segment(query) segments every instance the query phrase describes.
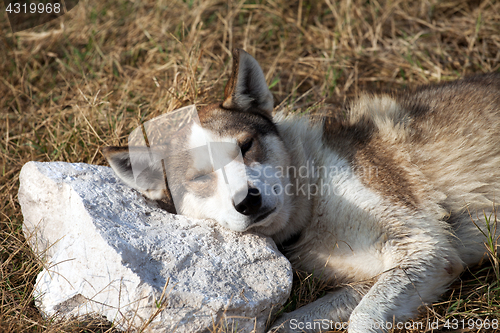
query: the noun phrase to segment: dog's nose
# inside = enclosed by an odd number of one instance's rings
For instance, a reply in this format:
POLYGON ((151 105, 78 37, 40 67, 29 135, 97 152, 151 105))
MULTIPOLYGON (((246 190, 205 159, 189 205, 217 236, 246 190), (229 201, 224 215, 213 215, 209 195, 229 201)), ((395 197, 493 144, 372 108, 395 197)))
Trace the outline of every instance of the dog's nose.
POLYGON ((245 198, 239 204, 235 205, 235 209, 240 213, 244 215, 252 215, 258 212, 261 206, 262 202, 261 194, 259 190, 255 188, 249 188, 248 192, 245 198))

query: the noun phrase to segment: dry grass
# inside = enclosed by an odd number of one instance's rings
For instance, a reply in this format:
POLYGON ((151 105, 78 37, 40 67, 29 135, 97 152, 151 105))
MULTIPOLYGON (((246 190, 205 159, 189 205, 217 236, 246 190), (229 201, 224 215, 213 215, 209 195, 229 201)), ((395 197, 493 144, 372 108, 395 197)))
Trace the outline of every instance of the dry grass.
MULTIPOLYGON (((41 264, 27 247, 21 231, 22 217, 17 199, 18 175, 23 164, 30 160, 79 162, 105 164, 99 149, 105 145, 125 143, 127 135, 141 122, 178 107, 194 103, 202 104, 222 97, 231 62, 230 51, 233 47, 242 47, 255 56, 261 64, 276 100, 283 105, 307 110, 319 107, 334 107, 362 89, 385 89, 454 79, 469 73, 496 71, 500 69, 500 1, 446 1, 276 0, 272 1, 120 0, 97 1, 81 0, 78 6, 68 14, 43 26, 11 35, 3 8, 4 20, 0 21, 0 250, 0 332, 106 332, 111 326, 99 327, 99 323, 59 323, 41 318, 30 295, 41 264)), ((443 318, 474 319, 499 318, 500 288, 496 263, 483 265, 462 276, 440 303, 427 310, 430 321, 443 318)), ((298 283, 287 310, 315 298, 323 289, 310 277, 298 283)))

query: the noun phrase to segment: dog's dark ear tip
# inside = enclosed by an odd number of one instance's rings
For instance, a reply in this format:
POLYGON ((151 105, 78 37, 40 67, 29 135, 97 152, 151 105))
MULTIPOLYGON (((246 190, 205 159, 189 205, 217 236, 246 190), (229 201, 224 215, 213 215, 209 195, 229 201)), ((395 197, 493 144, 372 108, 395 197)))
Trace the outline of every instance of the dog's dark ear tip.
POLYGON ((102 155, 107 158, 112 152, 112 147, 110 146, 105 147, 101 148, 102 155))

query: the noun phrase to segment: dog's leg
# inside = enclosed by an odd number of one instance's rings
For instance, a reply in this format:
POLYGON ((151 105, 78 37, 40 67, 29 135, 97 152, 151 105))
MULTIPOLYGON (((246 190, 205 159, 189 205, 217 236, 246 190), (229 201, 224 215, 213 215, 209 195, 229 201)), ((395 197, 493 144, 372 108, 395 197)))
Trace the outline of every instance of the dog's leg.
POLYGON ((290 313, 284 314, 274 323, 269 333, 313 332, 326 331, 336 328, 347 328, 348 320, 353 310, 370 288, 370 286, 361 284, 347 286, 330 293, 319 299, 290 313))
MULTIPOLYGON (((390 330, 390 325, 403 321, 415 315, 419 306, 433 302, 445 291, 447 287, 463 270, 463 265, 458 253, 453 245, 450 233, 444 228, 440 228, 440 222, 436 220, 432 227, 405 230, 400 237, 395 237, 387 241, 387 246, 384 251, 386 259, 392 261, 387 270, 376 277, 376 281, 371 287, 345 288, 330 294, 304 307, 283 316, 278 322, 282 326, 275 332, 322 332, 332 328, 331 323, 340 322, 348 322, 349 333, 385 332, 390 330)), ((424 220, 420 220, 420 225, 426 224, 424 220)))
POLYGON ((353 311, 349 319, 349 333, 374 332, 387 332, 396 324, 405 325, 403 321, 415 315, 419 306, 436 301, 449 285, 463 270, 462 262, 456 250, 451 246, 435 243, 433 239, 428 239, 427 244, 414 244, 411 249, 413 253, 406 251, 406 258, 398 265, 380 275, 376 282, 353 311), (427 247, 431 243, 435 248, 431 250, 427 247))
POLYGON ((359 285, 352 287, 345 287, 339 290, 328 294, 314 302, 282 316, 275 322, 269 332, 276 333, 307 332, 319 332, 337 329, 348 329, 349 333, 386 332, 397 323, 414 315, 416 310, 419 306, 431 301, 435 301, 448 285, 459 273, 462 267, 457 261, 453 262, 447 258, 441 258, 445 265, 428 262, 429 267, 420 261, 420 265, 395 268, 382 274, 371 288, 365 285, 359 285), (435 264, 439 267, 429 265, 435 264))

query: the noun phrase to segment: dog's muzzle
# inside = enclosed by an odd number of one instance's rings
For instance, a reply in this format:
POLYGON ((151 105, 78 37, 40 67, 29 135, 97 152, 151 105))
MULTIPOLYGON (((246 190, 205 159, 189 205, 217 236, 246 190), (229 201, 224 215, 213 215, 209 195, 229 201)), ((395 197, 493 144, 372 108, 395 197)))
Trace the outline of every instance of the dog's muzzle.
POLYGON ((234 206, 237 211, 242 214, 247 216, 254 215, 258 213, 262 205, 262 198, 259 190, 255 188, 249 188, 246 197, 239 203, 234 206))
POLYGON ((235 209, 240 213, 251 218, 251 224, 255 224, 260 222, 264 220, 274 212, 276 208, 267 209, 262 206, 262 198, 261 194, 259 190, 255 188, 249 188, 246 196, 243 201, 239 203, 234 205, 235 209))

